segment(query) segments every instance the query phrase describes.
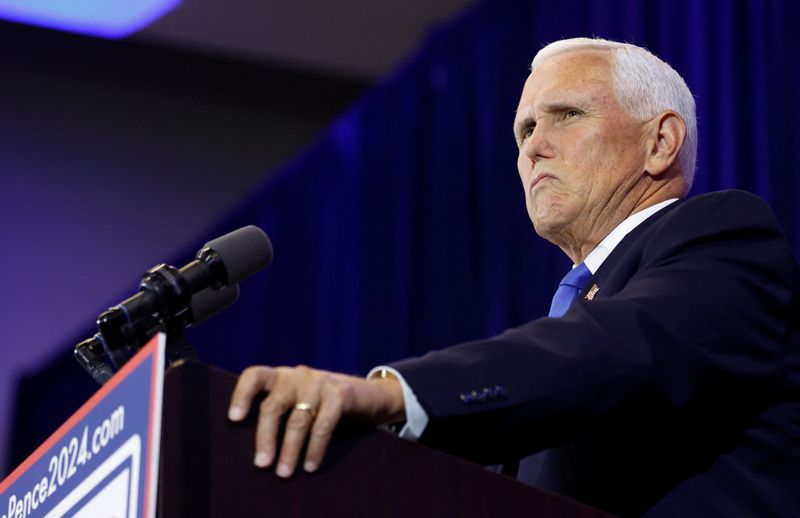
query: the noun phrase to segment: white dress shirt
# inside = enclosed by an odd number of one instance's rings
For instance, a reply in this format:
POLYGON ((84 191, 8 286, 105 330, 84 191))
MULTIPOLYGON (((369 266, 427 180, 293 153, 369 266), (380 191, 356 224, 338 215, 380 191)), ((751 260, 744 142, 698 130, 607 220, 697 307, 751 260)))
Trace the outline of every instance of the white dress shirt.
MULTIPOLYGON (((645 220, 663 208, 675 202, 678 198, 673 198, 661 202, 637 212, 628 217, 610 232, 585 258, 584 263, 593 275, 624 237, 645 220)), ((422 434, 429 421, 429 417, 419 402, 413 391, 398 371, 388 366, 379 366, 374 368, 368 373, 367 378, 375 377, 382 369, 389 372, 397 378, 401 384, 406 414, 406 422, 399 433, 400 438, 416 441, 422 434)))

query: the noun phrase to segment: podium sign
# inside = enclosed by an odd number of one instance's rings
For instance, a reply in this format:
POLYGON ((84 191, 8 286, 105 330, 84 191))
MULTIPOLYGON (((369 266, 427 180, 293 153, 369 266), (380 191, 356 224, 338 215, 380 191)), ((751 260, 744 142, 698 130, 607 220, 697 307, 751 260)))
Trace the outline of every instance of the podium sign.
POLYGON ((0 518, 58 517, 67 515, 77 517, 155 517, 161 426, 161 414, 164 366, 165 336, 160 333, 144 347, 50 437, 0 484, 0 518))

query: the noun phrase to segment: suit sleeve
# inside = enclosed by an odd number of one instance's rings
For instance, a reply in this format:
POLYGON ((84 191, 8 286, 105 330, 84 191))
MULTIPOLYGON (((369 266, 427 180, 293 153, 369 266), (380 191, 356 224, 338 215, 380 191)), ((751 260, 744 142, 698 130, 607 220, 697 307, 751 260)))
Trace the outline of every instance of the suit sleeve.
POLYGON ((553 446, 596 427, 613 427, 654 411, 688 429, 713 418, 718 425, 753 416, 773 390, 791 305, 795 264, 791 252, 769 208, 759 198, 742 193, 691 199, 653 224, 625 259, 636 267, 609 276, 609 290, 602 287, 594 300, 575 303, 563 318, 541 318, 490 339, 465 343, 393 364, 407 380, 431 419, 420 441, 481 463, 501 462, 553 446))

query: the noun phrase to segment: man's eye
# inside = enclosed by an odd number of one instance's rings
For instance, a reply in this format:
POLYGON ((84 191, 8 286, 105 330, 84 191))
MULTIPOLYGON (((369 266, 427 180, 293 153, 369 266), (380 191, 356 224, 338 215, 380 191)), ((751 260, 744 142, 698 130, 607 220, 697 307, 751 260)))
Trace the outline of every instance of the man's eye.
POLYGON ((581 113, 577 110, 571 109, 565 111, 565 118, 570 118, 577 117, 581 113))
POLYGON ((528 138, 532 135, 534 131, 535 125, 531 125, 523 129, 521 137, 523 141, 524 140, 528 138))

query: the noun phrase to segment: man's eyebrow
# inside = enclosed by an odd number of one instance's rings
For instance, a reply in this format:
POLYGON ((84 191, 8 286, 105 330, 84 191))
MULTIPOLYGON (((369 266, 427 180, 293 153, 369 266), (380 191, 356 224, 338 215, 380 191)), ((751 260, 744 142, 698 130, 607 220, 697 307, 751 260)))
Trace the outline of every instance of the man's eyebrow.
POLYGON ((519 136, 523 129, 535 123, 535 119, 533 115, 533 111, 530 107, 526 107, 520 110, 516 110, 516 115, 513 126, 513 130, 515 139, 519 140, 519 136))
POLYGON ((541 110, 546 113, 557 113, 562 112, 566 110, 573 109, 581 109, 585 102, 581 102, 580 100, 575 100, 577 101, 567 102, 561 101, 542 105, 541 110))
POLYGON ((514 122, 514 133, 515 137, 519 135, 523 130, 525 128, 529 127, 535 123, 535 119, 532 114, 529 112, 520 118, 517 118, 514 122))
MULTIPOLYGON (((560 113, 571 109, 586 110, 589 103, 589 99, 581 97, 574 99, 552 102, 542 104, 538 106, 539 111, 544 114, 560 113)), ((536 120, 531 107, 526 107, 522 110, 517 110, 517 117, 514 122, 514 136, 519 141, 520 134, 524 129, 536 124, 536 120)))

